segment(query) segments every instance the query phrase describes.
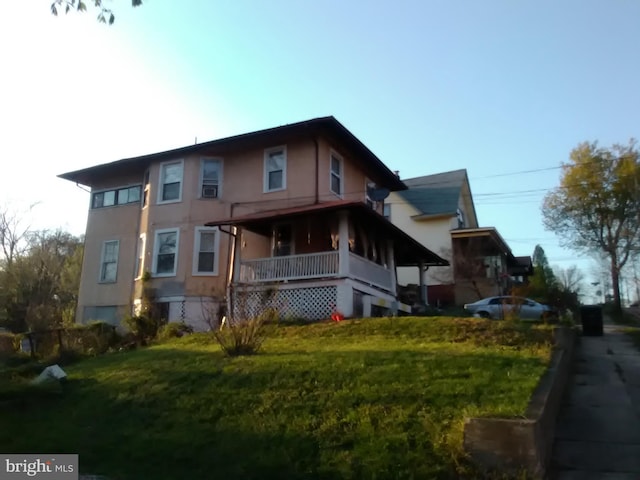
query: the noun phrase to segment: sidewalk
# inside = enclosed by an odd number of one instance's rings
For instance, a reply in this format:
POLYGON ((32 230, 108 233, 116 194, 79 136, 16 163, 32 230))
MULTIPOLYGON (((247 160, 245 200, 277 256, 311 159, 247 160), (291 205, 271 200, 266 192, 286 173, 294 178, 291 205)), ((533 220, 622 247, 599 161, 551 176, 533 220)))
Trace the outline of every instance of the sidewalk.
POLYGON ((618 326, 607 324, 605 320, 604 335, 600 337, 579 336, 576 347, 573 370, 558 418, 549 479, 554 480, 635 480, 640 479, 640 353, 618 326))

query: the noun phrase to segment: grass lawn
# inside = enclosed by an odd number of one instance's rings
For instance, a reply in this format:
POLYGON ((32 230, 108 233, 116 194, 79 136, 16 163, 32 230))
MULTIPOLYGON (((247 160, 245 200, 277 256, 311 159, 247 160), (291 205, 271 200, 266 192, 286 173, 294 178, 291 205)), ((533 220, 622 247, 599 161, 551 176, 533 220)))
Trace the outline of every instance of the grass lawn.
POLYGON ((551 329, 476 319, 426 318, 387 318, 278 327, 257 356, 225 358, 210 335, 194 335, 148 348, 89 359, 68 367, 69 380, 62 393, 0 406, 0 451, 6 453, 80 453, 80 473, 102 474, 114 480, 139 479, 432 479, 479 478, 462 454, 462 424, 466 416, 521 416, 550 358, 551 329))

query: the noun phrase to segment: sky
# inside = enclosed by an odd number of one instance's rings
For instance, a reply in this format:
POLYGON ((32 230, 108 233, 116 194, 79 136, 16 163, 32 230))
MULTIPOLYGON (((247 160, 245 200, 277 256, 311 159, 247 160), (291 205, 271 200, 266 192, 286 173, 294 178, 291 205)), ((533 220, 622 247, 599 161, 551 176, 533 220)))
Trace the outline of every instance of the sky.
POLYGON ((21 213, 31 228, 62 228, 78 235, 84 233, 89 199, 87 191, 55 175, 93 165, 318 117, 333 115, 403 179, 466 167, 480 225, 496 227, 516 255, 531 255, 536 244, 542 245, 552 265, 564 268, 577 264, 589 278, 592 270, 589 259, 561 247, 557 238, 542 226, 541 203, 545 194, 559 184, 560 165, 580 142, 591 141, 607 146, 640 136, 639 46, 640 1, 632 0, 482 0, 323 1, 299 0, 191 0, 183 2, 148 0, 134 10, 128 0, 108 1, 117 16, 113 26, 97 23, 95 9, 56 17, 50 14, 50 0, 23 0, 4 3, 0 23, 0 119, 4 174, 0 176, 0 202, 21 213))

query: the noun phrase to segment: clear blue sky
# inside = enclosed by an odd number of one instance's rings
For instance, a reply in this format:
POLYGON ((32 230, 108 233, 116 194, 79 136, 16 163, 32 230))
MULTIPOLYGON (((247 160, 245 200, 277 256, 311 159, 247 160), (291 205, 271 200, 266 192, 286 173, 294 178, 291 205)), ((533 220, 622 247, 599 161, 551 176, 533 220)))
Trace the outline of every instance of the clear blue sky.
POLYGON ((589 274, 587 262, 559 246, 553 234, 542 229, 540 206, 545 190, 558 185, 559 165, 579 142, 598 140, 603 146, 637 137, 640 123, 639 51, 640 43, 640 2, 632 0, 495 1, 364 1, 256 0, 167 2, 163 0, 145 0, 145 6, 132 10, 129 0, 113 0, 117 23, 110 27, 95 22, 95 10, 56 18, 49 14, 50 0, 24 0, 5 4, 0 22, 0 117, 5 173, 0 180, 0 199, 20 206, 39 200, 29 218, 37 228, 60 226, 78 234, 84 231, 89 196, 71 183, 55 178, 56 174, 105 162, 203 141, 332 114, 403 178, 462 168, 467 168, 481 226, 496 226, 517 255, 531 254, 537 242, 543 246, 552 264, 566 267, 576 262, 589 274), (505 175, 540 168, 541 172, 505 175))

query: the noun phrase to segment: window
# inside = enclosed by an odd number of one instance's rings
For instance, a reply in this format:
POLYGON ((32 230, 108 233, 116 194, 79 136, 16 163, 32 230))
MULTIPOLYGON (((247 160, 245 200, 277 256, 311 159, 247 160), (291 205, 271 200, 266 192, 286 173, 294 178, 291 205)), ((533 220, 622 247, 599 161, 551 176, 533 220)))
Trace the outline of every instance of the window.
POLYGON ((384 203, 383 206, 383 215, 387 220, 391 220, 391 205, 387 203, 384 203))
POLYGON ((201 164, 201 173, 200 198, 219 198, 220 194, 222 167, 222 162, 217 159, 202 159, 201 164))
POLYGON ((465 227, 465 223, 464 214, 461 209, 458 208, 456 212, 456 215, 458 228, 463 228, 465 227))
POLYGON ((116 282, 119 244, 119 240, 113 240, 111 241, 105 241, 103 245, 101 261, 100 276, 100 282, 107 283, 112 283, 116 282))
POLYGON ((330 187, 331 191, 337 195, 342 196, 342 159, 332 152, 330 160, 330 187))
POLYGON ((194 267, 193 271, 194 275, 218 275, 218 248, 219 236, 217 227, 196 227, 195 234, 194 259, 194 267))
POLYGON ((153 271, 156 276, 174 276, 176 272, 179 235, 179 229, 165 229, 156 231, 154 245, 154 260, 153 271))
POLYGON ((293 241, 292 228, 291 224, 281 224, 275 226, 273 232, 273 256, 285 256, 293 254, 293 241))
POLYGON ((183 162, 181 161, 162 164, 160 170, 160 183, 158 203, 176 202, 181 200, 183 172, 183 162))
POLYGON ((141 278, 143 274, 144 270, 144 259, 146 239, 146 234, 141 234, 139 238, 137 249, 136 265, 135 278, 141 278))
POLYGON ((286 189, 286 147, 277 147, 265 151, 264 166, 264 191, 267 192, 286 189))
POLYGON ((92 203, 92 208, 98 208, 135 203, 139 203, 141 196, 141 185, 126 187, 117 189, 99 192, 93 194, 92 203))

